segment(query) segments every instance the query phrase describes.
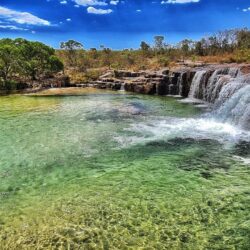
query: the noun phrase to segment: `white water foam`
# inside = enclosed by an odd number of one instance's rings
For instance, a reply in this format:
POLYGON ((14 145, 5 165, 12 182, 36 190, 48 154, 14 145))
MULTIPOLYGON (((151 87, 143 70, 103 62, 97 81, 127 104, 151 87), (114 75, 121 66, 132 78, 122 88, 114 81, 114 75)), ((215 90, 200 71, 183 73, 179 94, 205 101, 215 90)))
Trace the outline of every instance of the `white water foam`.
POLYGON ((250 165, 250 158, 247 158, 238 156, 234 156, 235 159, 246 165, 250 165))
POLYGON ((227 147, 233 146, 238 142, 243 140, 244 141, 250 142, 250 132, 242 130, 231 125, 226 123, 221 123, 211 119, 207 119, 177 118, 168 118, 166 119, 154 119, 145 123, 133 124, 128 128, 126 130, 131 136, 127 134, 123 136, 119 136, 115 137, 116 141, 120 144, 121 147, 127 147, 132 146, 138 144, 144 144, 148 142, 161 140, 164 141, 168 141, 176 138, 189 139, 201 140, 208 139, 217 141, 227 147))
POLYGON ((238 84, 234 84, 233 87, 235 88, 229 88, 231 84, 228 84, 222 91, 218 100, 217 104, 219 107, 214 113, 215 117, 219 120, 224 122, 228 122, 232 124, 235 124, 242 128, 249 130, 250 130, 250 85, 241 85, 245 83, 240 83, 238 84), (230 95, 229 99, 224 97, 227 96, 230 95))

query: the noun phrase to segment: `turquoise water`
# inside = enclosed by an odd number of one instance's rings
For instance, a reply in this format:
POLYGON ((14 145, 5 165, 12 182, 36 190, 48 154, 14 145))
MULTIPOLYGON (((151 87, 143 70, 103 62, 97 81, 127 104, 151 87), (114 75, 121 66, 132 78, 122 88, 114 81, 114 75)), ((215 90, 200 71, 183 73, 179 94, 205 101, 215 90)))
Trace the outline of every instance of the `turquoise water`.
POLYGON ((175 98, 138 95, 87 89, 71 92, 63 91, 58 96, 51 90, 40 95, 30 96, 14 95, 0 98, 0 249, 249 249, 250 221, 250 177, 249 173, 250 143, 250 134, 229 125, 219 123, 208 117, 197 107, 179 102, 175 98))

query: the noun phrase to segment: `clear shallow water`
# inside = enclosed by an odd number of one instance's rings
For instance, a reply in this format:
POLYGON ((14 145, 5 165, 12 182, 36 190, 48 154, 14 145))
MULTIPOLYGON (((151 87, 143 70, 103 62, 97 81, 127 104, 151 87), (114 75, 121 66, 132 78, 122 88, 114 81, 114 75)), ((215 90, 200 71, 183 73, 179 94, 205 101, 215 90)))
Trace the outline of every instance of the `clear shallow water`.
POLYGON ((219 123, 204 116, 200 110, 190 104, 181 103, 170 97, 155 97, 94 90, 70 90, 70 97, 63 89, 58 96, 53 90, 40 96, 12 96, 0 98, 0 244, 3 249, 177 249, 249 249, 250 221, 249 210, 250 198, 250 178, 249 174, 250 142, 249 132, 242 131, 228 124, 219 123))

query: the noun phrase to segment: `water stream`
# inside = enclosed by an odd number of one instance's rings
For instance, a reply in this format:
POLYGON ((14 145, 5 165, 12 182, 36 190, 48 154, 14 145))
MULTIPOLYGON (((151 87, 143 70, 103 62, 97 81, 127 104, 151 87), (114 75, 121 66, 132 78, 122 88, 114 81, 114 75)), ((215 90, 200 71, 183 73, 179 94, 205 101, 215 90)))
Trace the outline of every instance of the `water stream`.
MULTIPOLYGON (((217 113, 208 114, 194 105, 180 102, 173 98, 131 94, 124 92, 113 92, 101 90, 85 89, 61 91, 59 96, 52 90, 37 96, 26 96, 16 95, 0 98, 0 249, 160 249, 247 249, 249 245, 250 221, 249 211, 250 199, 250 177, 249 173, 250 143, 250 133, 245 126, 248 117, 249 85, 241 89, 242 93, 235 91, 230 99, 222 105, 218 104, 217 113), (241 118, 236 114, 231 117, 231 109, 240 110, 241 118)), ((191 91, 191 96, 196 95, 198 83, 191 91)), ((202 73, 196 76, 197 81, 202 78, 202 73)), ((223 98, 225 91, 217 98, 223 98)))

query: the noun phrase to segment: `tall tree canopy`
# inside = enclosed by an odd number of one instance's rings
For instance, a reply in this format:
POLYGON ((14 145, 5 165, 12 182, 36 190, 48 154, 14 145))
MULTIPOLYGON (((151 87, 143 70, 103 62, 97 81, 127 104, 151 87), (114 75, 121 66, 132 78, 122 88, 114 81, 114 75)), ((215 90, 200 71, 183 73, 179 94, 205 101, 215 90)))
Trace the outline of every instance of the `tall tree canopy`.
POLYGON ((13 80, 13 78, 27 78, 35 80, 52 73, 60 72, 63 68, 63 64, 60 59, 55 56, 55 50, 52 48, 40 42, 36 42, 28 41, 24 39, 19 38, 14 40, 10 39, 4 39, 0 40, 0 80, 5 81, 13 80))

